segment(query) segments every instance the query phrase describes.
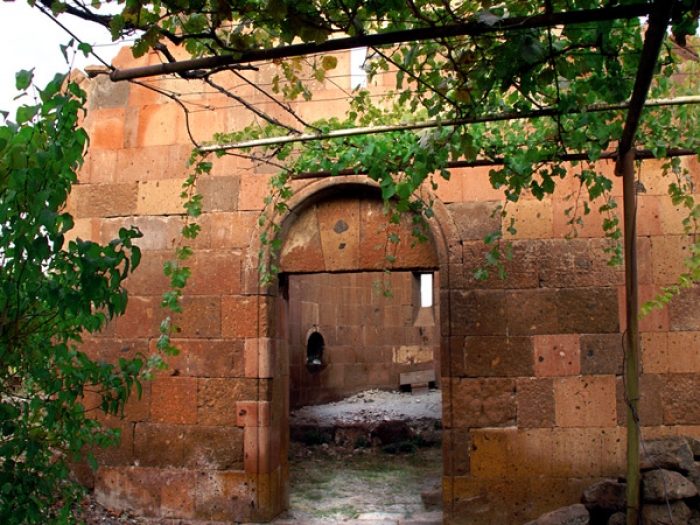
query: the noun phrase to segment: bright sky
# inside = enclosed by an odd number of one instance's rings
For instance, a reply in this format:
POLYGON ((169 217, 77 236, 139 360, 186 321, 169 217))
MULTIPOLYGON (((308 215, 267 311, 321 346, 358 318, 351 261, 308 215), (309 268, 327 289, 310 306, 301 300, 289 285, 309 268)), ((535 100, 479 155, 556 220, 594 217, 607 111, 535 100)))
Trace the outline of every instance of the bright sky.
MULTIPOLYGON (((6 1, 0 0, 0 47, 3 51, 0 61, 0 110, 13 111, 19 103, 12 100, 17 94, 15 87, 15 74, 18 70, 35 68, 35 76, 38 86, 43 87, 56 73, 68 71, 68 66, 60 50, 60 45, 68 43, 71 37, 56 24, 36 8, 31 8, 25 0, 6 1)), ((77 36, 93 46, 96 52, 109 63, 118 51, 121 45, 112 43, 108 33, 89 23, 80 23, 67 15, 61 15, 58 19, 72 30, 77 36)), ((73 66, 81 69, 87 65, 99 64, 98 60, 93 57, 86 58, 80 52, 73 66)))

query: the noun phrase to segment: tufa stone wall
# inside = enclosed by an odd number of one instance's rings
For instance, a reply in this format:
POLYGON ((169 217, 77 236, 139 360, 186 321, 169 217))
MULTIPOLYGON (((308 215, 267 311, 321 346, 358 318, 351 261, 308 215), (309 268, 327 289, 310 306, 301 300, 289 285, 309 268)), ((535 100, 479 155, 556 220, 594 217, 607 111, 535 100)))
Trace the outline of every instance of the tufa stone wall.
MULTIPOLYGON (((440 181, 437 191, 425 188, 425 197, 435 199, 435 217, 430 224, 430 243, 415 252, 400 244, 394 270, 436 269, 440 381, 443 393, 445 524, 524 523, 555 508, 576 502, 586 485, 623 474, 626 432, 621 373, 624 299, 622 268, 609 267, 600 228, 603 218, 593 211, 572 242, 564 238, 573 232, 566 211, 577 203, 576 179, 558 181, 555 194, 540 201, 526 195, 507 209, 516 220, 517 235, 507 233, 496 210, 504 196, 490 187, 487 168, 453 170, 450 181, 440 181), (506 263, 507 279, 474 280, 473 270, 484 259, 483 235, 498 228, 513 245, 514 259, 506 263)), ((286 240, 280 264, 289 284, 262 289, 258 283, 259 219, 270 170, 230 154, 215 160, 213 172, 197 182, 205 204, 188 287, 176 342, 183 351, 145 388, 141 399, 130 401, 125 418, 103 421, 122 430, 121 447, 98 453, 102 465, 96 473, 79 466, 75 471, 105 505, 173 523, 224 523, 269 520, 288 507, 288 415, 300 336, 304 335, 294 297, 313 305, 312 291, 328 276, 298 275, 382 270, 377 229, 359 226, 383 224, 373 205, 378 190, 361 175, 298 181, 282 228, 286 240), (309 290, 307 298, 294 292, 295 285, 309 290)), ((135 84, 113 84, 104 76, 83 83, 89 94, 89 112, 84 123, 91 137, 91 149, 69 204, 76 221, 75 236, 107 242, 119 227, 135 224, 144 232, 142 264, 129 282, 130 298, 127 314, 84 343, 84 349, 105 360, 154 349, 163 315, 158 305, 168 285, 161 268, 178 241, 181 184, 187 175, 185 161, 191 149, 181 108, 160 93, 135 84)), ((698 434, 700 379, 700 291, 692 288, 663 310, 641 320, 643 346, 640 415, 646 438, 698 434)), ((683 267, 682 215, 666 194, 668 183, 657 162, 645 161, 639 172, 645 191, 638 195, 639 258, 642 301, 651 298, 660 286, 671 284, 683 267)), ((241 129, 251 117, 204 86, 173 78, 149 79, 151 87, 183 93, 194 108, 189 117, 192 135, 202 142, 214 131, 241 129)), ((306 119, 343 114, 346 98, 342 74, 348 71, 349 58, 341 55, 336 81, 316 84, 313 100, 291 104, 306 119)), ((289 115, 225 72, 218 83, 233 86, 283 122, 289 115)), ((117 67, 134 67, 159 61, 153 54, 134 60, 127 49, 114 60, 117 67)), ((275 66, 244 72, 254 85, 269 85, 275 66)), ((342 284, 334 289, 329 305, 351 304, 351 289, 342 284)), ((597 166, 614 180, 613 195, 620 202, 621 182, 613 176, 611 162, 597 166)), ((683 160, 700 188, 700 170, 696 158, 683 160)), ((383 318, 393 306, 377 303, 383 318)), ((383 91, 383 78, 369 88, 383 91)), ((96 400, 86 397, 86 407, 93 408, 96 400)))

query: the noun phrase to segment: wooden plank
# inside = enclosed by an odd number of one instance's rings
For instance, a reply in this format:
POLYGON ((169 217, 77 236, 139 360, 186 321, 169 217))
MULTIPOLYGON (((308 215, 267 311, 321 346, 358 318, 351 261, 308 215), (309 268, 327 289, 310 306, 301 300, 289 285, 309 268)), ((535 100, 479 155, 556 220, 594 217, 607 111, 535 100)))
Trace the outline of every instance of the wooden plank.
POLYGON ((402 373, 400 375, 400 385, 408 385, 416 383, 429 383, 435 381, 435 370, 424 370, 426 371, 421 371, 402 373))

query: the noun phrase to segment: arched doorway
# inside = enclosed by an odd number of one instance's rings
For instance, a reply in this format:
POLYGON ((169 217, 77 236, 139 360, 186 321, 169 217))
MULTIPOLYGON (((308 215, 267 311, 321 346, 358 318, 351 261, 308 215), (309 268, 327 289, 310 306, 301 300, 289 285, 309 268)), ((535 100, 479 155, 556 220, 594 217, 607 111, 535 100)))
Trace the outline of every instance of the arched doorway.
MULTIPOLYGON (((374 188, 363 186, 338 186, 312 195, 294 210, 286 224, 279 264, 282 293, 286 300, 285 327, 278 332, 287 334, 289 373, 289 406, 291 410, 306 406, 335 402, 365 391, 396 391, 440 386, 440 328, 438 303, 433 298, 438 296, 440 277, 438 256, 433 240, 412 247, 411 216, 404 217, 399 224, 388 226, 383 204, 374 188), (397 245, 388 244, 389 232, 403 240, 397 245)), ((371 441, 372 437, 355 426, 354 444, 371 441)), ((319 431, 315 439, 342 442, 346 437, 324 438, 319 431)), ((441 457, 439 452, 433 455, 440 473, 441 457)))

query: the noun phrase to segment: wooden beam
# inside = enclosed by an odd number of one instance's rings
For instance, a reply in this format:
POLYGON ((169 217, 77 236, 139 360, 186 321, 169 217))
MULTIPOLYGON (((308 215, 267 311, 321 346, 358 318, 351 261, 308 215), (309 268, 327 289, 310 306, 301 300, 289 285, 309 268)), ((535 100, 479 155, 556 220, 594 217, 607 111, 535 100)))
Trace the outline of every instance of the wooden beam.
POLYGON ((464 36, 474 36, 520 30, 575 24, 581 24, 643 17, 649 14, 651 6, 645 3, 603 8, 542 14, 525 17, 507 18, 493 24, 487 24, 479 22, 468 22, 443 26, 429 27, 344 38, 331 39, 321 44, 310 43, 293 45, 286 45, 268 49, 262 49, 161 64, 123 70, 115 70, 109 75, 114 82, 203 69, 207 70, 240 64, 244 64, 314 54, 345 50, 361 47, 376 47, 416 41, 432 40, 464 36))
MULTIPOLYGON (((516 120, 521 120, 585 113, 596 113, 610 111, 621 111, 629 109, 630 102, 615 104, 595 104, 562 112, 555 107, 529 111, 490 113, 471 117, 408 122, 399 124, 339 129, 332 130, 326 133, 311 133, 262 138, 230 143, 214 144, 198 147, 199 153, 209 153, 233 149, 241 149, 268 146, 277 146, 290 143, 307 142, 362 135, 369 135, 400 131, 407 131, 440 127, 461 126, 472 124, 516 120)), ((656 107, 700 104, 700 96, 685 96, 667 99, 654 99, 646 102, 646 107, 656 107)))
MULTIPOLYGON (((366 175, 367 171, 362 169, 358 169, 348 168, 335 173, 326 170, 322 170, 311 172, 296 173, 291 177, 295 180, 323 178, 333 176, 366 175)), ((492 159, 477 159, 472 161, 462 160, 448 162, 446 168, 451 169, 496 166, 502 166, 506 160, 502 157, 497 157, 492 159)), ((552 159, 548 162, 584 162, 589 160, 588 155, 584 153, 572 153, 562 155, 552 159)), ((698 155, 698 151, 690 149, 680 148, 668 148, 664 158, 667 158, 698 155)), ((651 150, 635 150, 635 158, 638 160, 657 158, 651 150)), ((604 152, 595 160, 617 160, 618 156, 617 150, 604 152)))

